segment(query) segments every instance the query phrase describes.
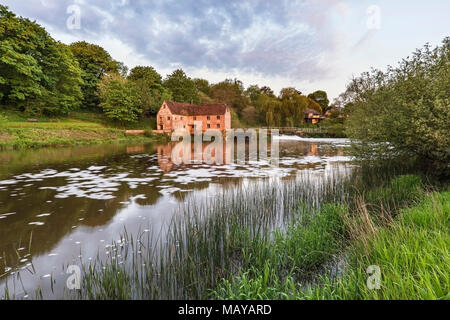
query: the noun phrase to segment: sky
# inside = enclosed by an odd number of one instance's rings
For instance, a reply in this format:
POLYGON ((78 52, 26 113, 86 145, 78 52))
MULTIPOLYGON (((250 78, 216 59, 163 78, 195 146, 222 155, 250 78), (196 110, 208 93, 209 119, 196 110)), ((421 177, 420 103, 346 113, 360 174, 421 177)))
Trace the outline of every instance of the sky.
POLYGON ((331 100, 343 92, 351 78, 373 68, 385 69, 389 65, 394 65, 427 42, 436 47, 450 32, 450 0, 285 0, 82 0, 0 0, 0 4, 6 5, 18 15, 37 21, 56 39, 68 44, 72 42, 83 40, 100 45, 106 49, 114 59, 124 62, 130 69, 138 65, 152 65, 163 77, 180 67, 192 78, 203 78, 215 83, 228 78, 242 80, 246 87, 252 85, 269 86, 276 92, 286 87, 294 87, 306 94, 319 90, 326 90, 331 100))

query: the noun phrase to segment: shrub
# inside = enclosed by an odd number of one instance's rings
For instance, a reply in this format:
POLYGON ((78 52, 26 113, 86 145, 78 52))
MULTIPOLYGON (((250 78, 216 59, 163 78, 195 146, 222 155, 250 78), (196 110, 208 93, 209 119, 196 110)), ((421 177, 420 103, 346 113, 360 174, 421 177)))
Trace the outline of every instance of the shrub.
POLYGON ((422 49, 417 51, 409 58, 405 59, 395 68, 391 67, 385 72, 375 70, 363 74, 350 83, 345 94, 349 100, 349 117, 346 123, 346 131, 348 135, 361 141, 356 150, 359 157, 372 159, 401 156, 405 158, 415 157, 423 165, 437 173, 444 175, 450 175, 450 137, 448 133, 450 129, 449 115, 450 95, 450 38, 445 38, 442 45, 432 50, 428 44, 422 49))

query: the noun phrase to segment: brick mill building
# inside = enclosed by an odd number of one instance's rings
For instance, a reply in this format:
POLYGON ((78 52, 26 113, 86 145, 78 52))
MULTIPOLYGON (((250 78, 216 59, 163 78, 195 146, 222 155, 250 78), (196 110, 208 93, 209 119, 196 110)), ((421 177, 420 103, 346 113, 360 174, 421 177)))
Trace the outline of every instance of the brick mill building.
POLYGON ((201 121, 202 123, 202 130, 205 131, 209 129, 217 129, 222 130, 231 129, 231 112, 229 107, 225 104, 210 104, 196 105, 176 102, 164 101, 157 115, 157 128, 156 133, 171 133, 173 130, 181 128, 189 130, 192 134, 194 131, 194 122, 201 121))

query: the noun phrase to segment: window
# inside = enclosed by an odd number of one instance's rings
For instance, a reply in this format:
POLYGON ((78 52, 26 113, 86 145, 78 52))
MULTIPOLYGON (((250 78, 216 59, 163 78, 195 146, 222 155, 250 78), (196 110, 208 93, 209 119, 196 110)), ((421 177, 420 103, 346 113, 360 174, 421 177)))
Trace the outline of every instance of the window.
POLYGON ((175 120, 178 118, 174 117, 174 121, 175 120))
POLYGON ((183 120, 183 117, 180 117, 181 120, 183 120))
POLYGON ((169 117, 166 119, 169 121, 172 119, 169 117))
POLYGON ((197 120, 197 117, 194 116, 193 120, 194 118, 194 121, 197 120))
POLYGON ((220 120, 221 118, 220 114, 218 117, 217 115, 217 120, 220 120))
POLYGON ((207 116, 207 120, 210 120, 210 116, 207 116))
POLYGON ((210 124, 207 124, 207 127, 208 129, 212 127, 211 126, 210 124))
POLYGON ((183 128, 186 128, 185 124, 184 126, 183 124, 183 128))
POLYGON ((217 124, 217 128, 220 128, 220 124, 217 124))

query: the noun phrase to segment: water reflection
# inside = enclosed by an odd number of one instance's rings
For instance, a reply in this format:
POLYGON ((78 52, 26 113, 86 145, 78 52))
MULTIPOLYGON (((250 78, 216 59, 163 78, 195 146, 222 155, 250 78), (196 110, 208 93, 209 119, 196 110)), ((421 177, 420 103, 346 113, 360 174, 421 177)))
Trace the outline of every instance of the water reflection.
POLYGON ((104 248, 126 228, 130 233, 148 229, 159 230, 170 220, 175 209, 184 202, 188 194, 198 199, 214 196, 223 188, 232 188, 246 179, 262 179, 269 177, 289 177, 304 169, 323 170, 335 161, 347 161, 343 148, 332 143, 285 141, 280 141, 280 167, 272 167, 264 162, 240 164, 228 163, 223 165, 200 163, 175 165, 171 157, 175 144, 126 146, 114 145, 28 151, 0 152, 0 297, 4 291, 5 279, 18 270, 24 270, 21 276, 26 288, 48 287, 48 274, 57 277, 56 270, 63 265, 81 256, 88 259, 96 256, 99 248, 104 248))

